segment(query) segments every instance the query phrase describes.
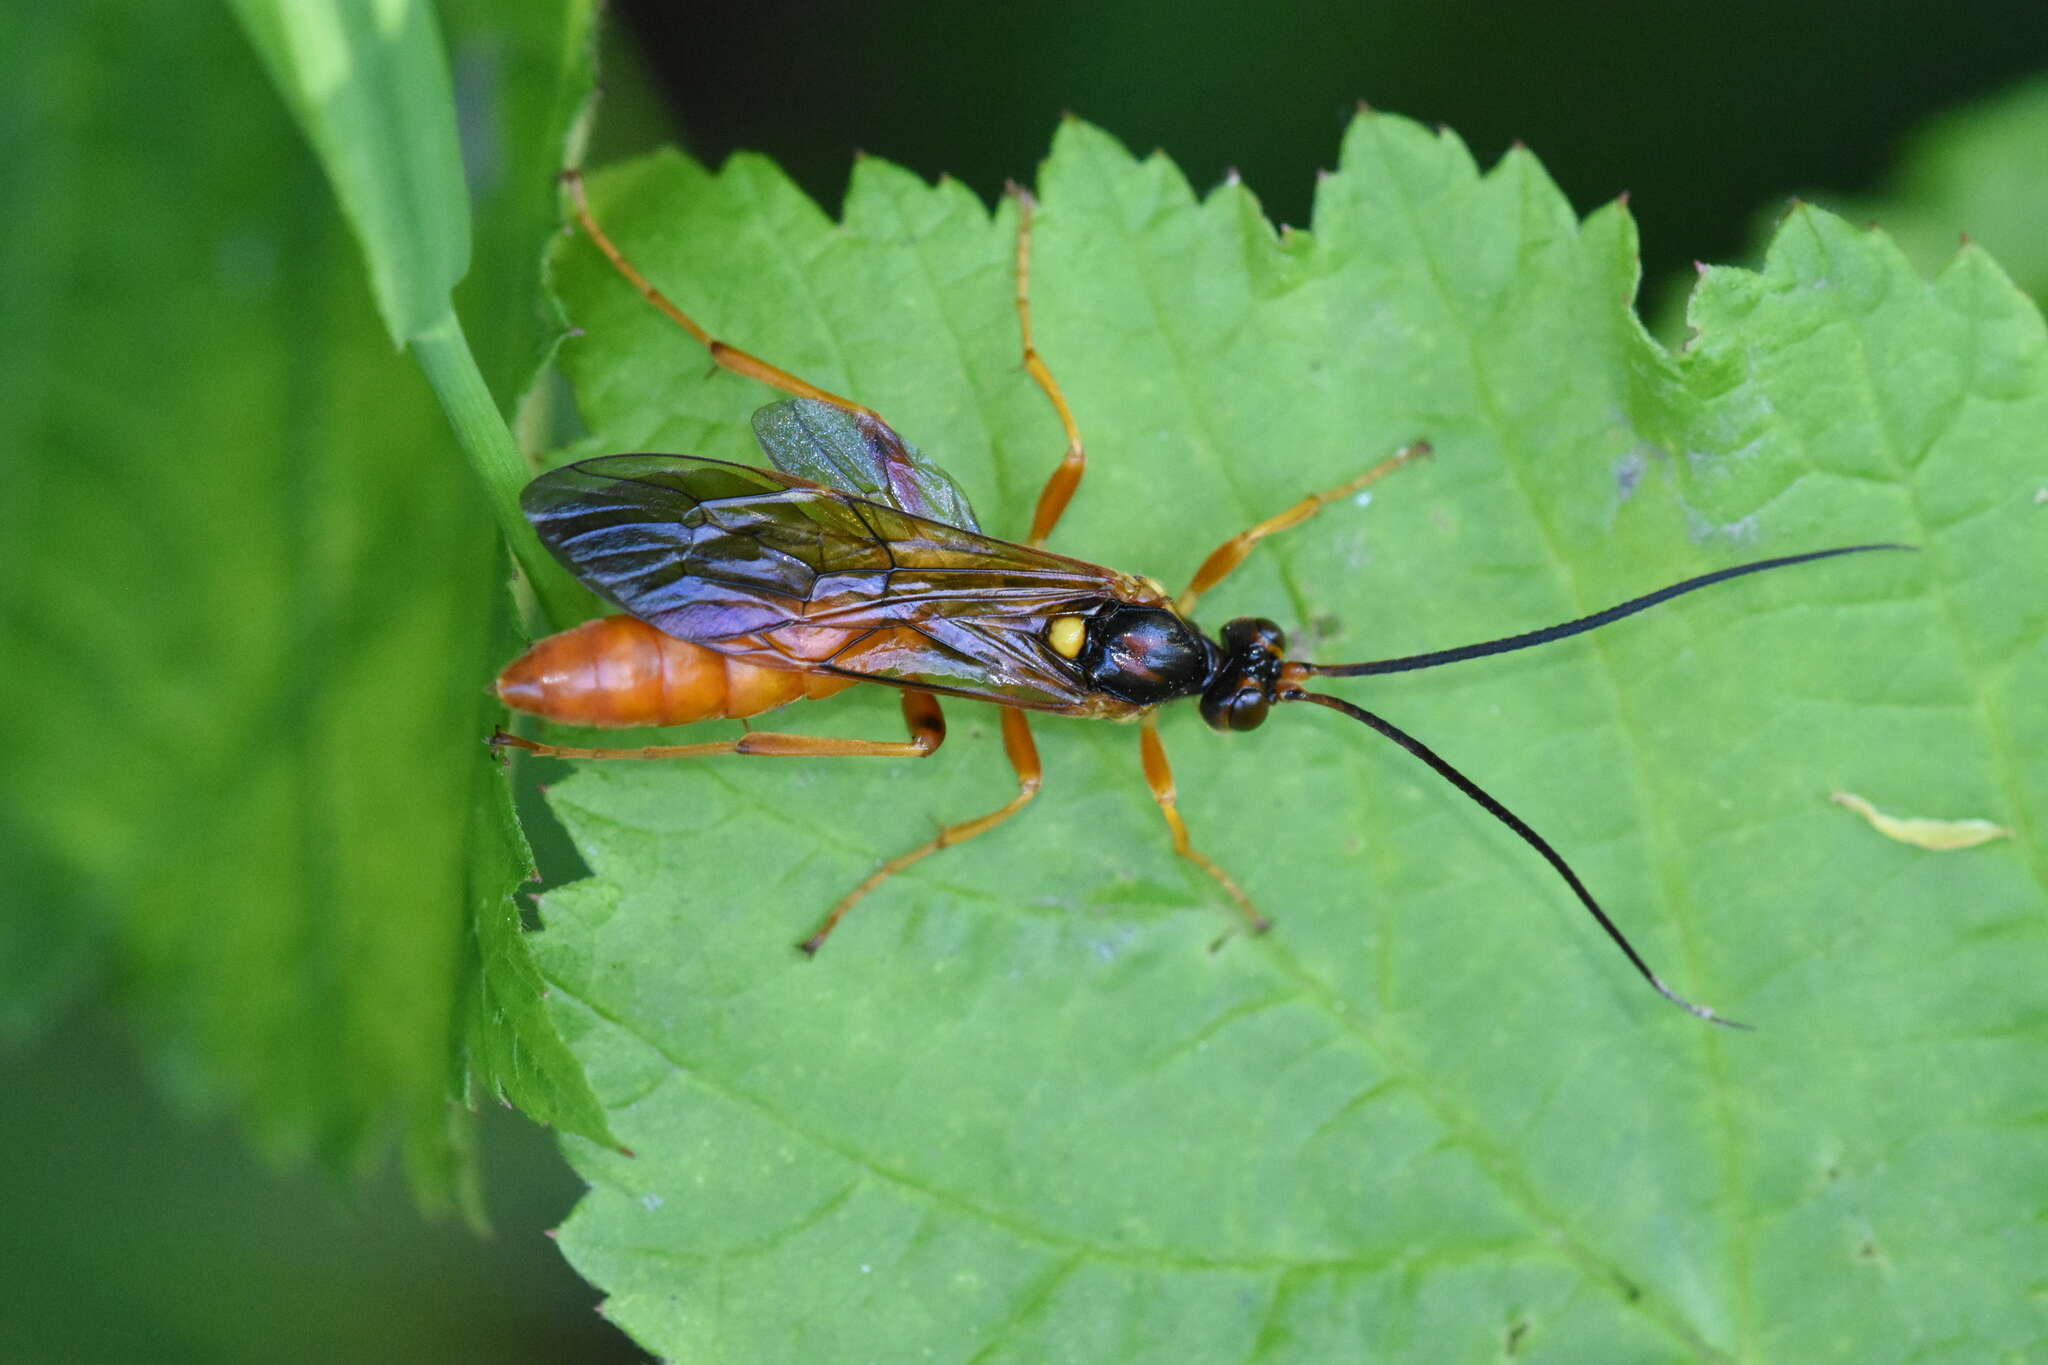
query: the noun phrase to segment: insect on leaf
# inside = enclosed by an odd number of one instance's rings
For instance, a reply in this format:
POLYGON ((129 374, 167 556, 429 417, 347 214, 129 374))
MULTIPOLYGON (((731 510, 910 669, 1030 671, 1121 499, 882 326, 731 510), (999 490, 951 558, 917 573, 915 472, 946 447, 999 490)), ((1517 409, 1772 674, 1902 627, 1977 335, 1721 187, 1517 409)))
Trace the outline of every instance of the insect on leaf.
POLYGON ((920 516, 972 530, 980 529, 966 495, 952 477, 871 414, 855 412, 821 400, 799 397, 763 406, 751 418, 757 441, 777 470, 920 516))
MULTIPOLYGON (((1252 735, 1214 735, 1184 705, 1161 718, 1189 833, 1276 921, 1252 939, 1209 879, 1174 856, 1127 726, 1034 719, 1044 790, 1008 824, 907 870, 855 907, 814 962, 790 946, 884 859, 1014 797, 991 706, 946 701, 947 743, 925 761, 590 763, 550 790, 593 875, 546 897, 539 946, 555 1004, 631 1157, 572 1143, 590 1188, 560 1244, 641 1343, 674 1359, 1244 1362, 1501 1358, 1583 1361, 2022 1359, 2037 1354, 2048 1229, 2026 1197, 2048 1160, 2037 1025, 2048 956, 2048 729, 2047 543, 2032 495, 2048 462, 2048 345, 2037 312, 1978 250, 1923 278, 1881 237, 1807 209, 1785 223, 1760 271, 1712 270, 1695 287, 1688 350, 1659 347, 1634 314, 1636 235, 1620 205, 1580 217, 1525 150, 1483 171, 1454 137, 1374 114, 1353 123, 1306 232, 1276 233, 1242 184, 1197 197, 1173 167, 1070 121, 1040 175, 1032 252, 1034 338, 1088 441, 1088 472, 1048 548, 1178 585, 1223 539, 1423 437, 1438 453, 1264 544, 1201 606, 1201 624, 1269 615, 1303 657, 1336 663, 1459 645, 1575 618, 1712 567, 1871 540, 1920 546, 1745 578, 1543 650, 1331 686, 1424 739, 1554 842, 1673 985, 1760 1028, 1739 1036, 1691 1020, 1647 991, 1528 848, 1401 751, 1319 709, 1289 707, 1252 735), (1814 796, 1849 781, 1950 810, 1996 809, 2018 837, 1948 860, 1879 839, 1814 796)), ((1059 422, 1017 362, 1014 210, 865 158, 836 225, 756 157, 711 172, 664 155, 592 179, 597 214, 622 250, 716 335, 884 414, 971 489, 990 533, 1018 537, 1064 446, 1059 422)), ((747 461, 762 385, 707 370, 702 353, 578 238, 557 246, 557 277, 581 336, 562 352, 597 453, 638 450, 747 461)), ((896 737, 895 698, 858 688, 775 714, 777 730, 896 737)))

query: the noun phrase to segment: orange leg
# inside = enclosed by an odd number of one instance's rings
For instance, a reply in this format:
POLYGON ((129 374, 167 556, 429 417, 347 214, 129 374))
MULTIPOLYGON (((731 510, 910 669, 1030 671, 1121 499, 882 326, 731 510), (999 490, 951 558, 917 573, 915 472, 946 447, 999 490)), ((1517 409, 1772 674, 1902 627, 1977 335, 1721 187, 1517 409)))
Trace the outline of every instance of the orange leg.
POLYGON ((1019 321, 1025 367, 1053 405, 1068 441, 1065 455, 1044 486, 1035 509, 1027 544, 1042 546, 1063 513, 1085 471, 1085 451, 1077 423, 1060 390, 1034 344, 1029 301, 1031 219, 1035 203, 1027 190, 1014 184, 1009 188, 1017 208, 1016 282, 1015 304, 1019 321))
POLYGON ((825 390, 714 337, 650 283, 602 231, 590 209, 580 171, 572 168, 561 172, 561 179, 570 196, 574 212, 585 233, 614 266, 646 299, 705 347, 717 365, 795 396, 819 399, 856 412, 874 414, 859 404, 825 390))
POLYGON ((1164 749, 1157 732, 1157 712, 1147 712, 1141 720, 1141 756, 1145 777, 1171 831, 1176 852, 1194 863, 1211 876, 1233 900, 1246 917, 1253 933, 1264 933, 1271 923, 1255 906, 1234 880, 1217 865, 1191 845, 1184 822, 1177 809, 1177 791, 1164 749))
POLYGON ((888 878, 943 849, 963 843, 998 826, 1022 808, 1037 794, 1041 784, 1041 765, 1024 712, 1006 708, 1000 713, 1005 752, 1017 775, 1018 793, 1001 807, 978 818, 942 828, 934 838, 887 861, 834 906, 812 934, 798 946, 808 955, 814 955, 848 910, 888 878))
POLYGON ((801 757, 880 757, 921 758, 938 750, 945 737, 945 723, 936 699, 928 694, 906 691, 902 695, 902 709, 911 739, 904 741, 883 741, 797 735, 751 730, 735 739, 686 745, 627 748, 590 748, 539 743, 500 731, 489 740, 494 750, 510 747, 545 757, 584 759, 666 759, 734 754, 750 756, 801 757))
POLYGON ((1399 451, 1348 482, 1307 497, 1281 513, 1258 524, 1223 543, 1204 560, 1186 589, 1176 599, 1175 608, 1182 616, 1190 616, 1198 599, 1240 565, 1257 543, 1268 536, 1303 523, 1332 501, 1354 494, 1412 460, 1430 454, 1431 447, 1425 442, 1418 442, 1399 451))
MULTIPOLYGON (((689 745, 634 748, 587 748, 542 744, 500 732, 491 739, 494 748, 513 747, 542 756, 585 759, 657 759, 735 754, 755 756, 812 757, 923 757, 937 750, 945 738, 945 723, 936 697, 906 690, 901 697, 910 741, 870 741, 752 731, 732 740, 689 745)), ((1023 712, 1004 708, 1000 715, 1005 751, 1017 775, 1019 793, 1000 808, 975 819, 942 828, 933 839, 889 860, 833 906, 814 932, 798 946, 807 954, 814 954, 851 907, 892 876, 940 850, 963 843, 999 825, 1029 802, 1041 786, 1041 764, 1023 712)))

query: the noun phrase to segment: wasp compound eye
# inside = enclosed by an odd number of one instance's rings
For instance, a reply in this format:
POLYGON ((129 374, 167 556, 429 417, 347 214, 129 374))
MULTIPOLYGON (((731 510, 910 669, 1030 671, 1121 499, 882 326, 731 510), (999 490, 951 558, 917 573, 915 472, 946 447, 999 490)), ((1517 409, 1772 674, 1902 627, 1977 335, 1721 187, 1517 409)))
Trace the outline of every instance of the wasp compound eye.
POLYGON ((1273 700, 1263 688, 1248 680, 1234 680, 1205 694, 1200 703, 1201 714, 1211 728, 1221 731, 1249 731, 1264 723, 1273 700))
POLYGON ((1247 655, 1268 655, 1277 659, 1285 651, 1285 636, 1276 623, 1264 618, 1236 618, 1227 623, 1220 632, 1219 639, 1226 652, 1234 656, 1247 655))

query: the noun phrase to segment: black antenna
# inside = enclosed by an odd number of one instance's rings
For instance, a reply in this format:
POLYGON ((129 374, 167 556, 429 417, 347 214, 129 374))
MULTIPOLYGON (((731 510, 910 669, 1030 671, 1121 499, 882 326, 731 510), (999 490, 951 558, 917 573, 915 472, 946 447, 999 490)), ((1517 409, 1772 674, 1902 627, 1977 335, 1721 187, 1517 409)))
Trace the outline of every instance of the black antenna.
POLYGON ((1290 665, 1314 676, 1363 676, 1419 670, 1532 647, 1590 631, 1685 594, 1719 582, 1768 570, 1855 553, 1892 550, 1912 550, 1917 547, 1894 543, 1874 543, 1816 551, 1741 564, 1693 577, 1605 610, 1561 624, 1476 644, 1363 663, 1335 665, 1296 663, 1290 665))
MULTIPOLYGON (((1855 553, 1916 548, 1898 543, 1870 543, 1779 557, 1733 566, 1693 577, 1594 614, 1549 627, 1470 645, 1364 663, 1337 665, 1290 662, 1288 668, 1300 676, 1365 676, 1425 669, 1536 646, 1584 633, 1715 583, 1763 571, 1855 553)), ((1647 982, 1667 1000, 1706 1021, 1733 1028, 1751 1028, 1677 995, 1656 975, 1558 852, 1528 825, 1425 744, 1378 715, 1336 697, 1291 687, 1279 693, 1279 700, 1311 702, 1349 715, 1406 749, 1535 849, 1561 876, 1587 910, 1647 982)))
POLYGON ((1335 697, 1294 688, 1279 692, 1280 701, 1307 701, 1335 710, 1359 720, 1414 755, 1530 845, 1557 871, 1584 906, 1642 976, 1665 999, 1705 1021, 1731 1028, 1749 1030, 1753 1027, 1725 1017, 1705 1006, 1690 1002, 1667 986, 1653 971, 1614 922, 1606 914, 1577 875, 1549 843, 1511 811, 1420 740, 1372 712, 1335 697))

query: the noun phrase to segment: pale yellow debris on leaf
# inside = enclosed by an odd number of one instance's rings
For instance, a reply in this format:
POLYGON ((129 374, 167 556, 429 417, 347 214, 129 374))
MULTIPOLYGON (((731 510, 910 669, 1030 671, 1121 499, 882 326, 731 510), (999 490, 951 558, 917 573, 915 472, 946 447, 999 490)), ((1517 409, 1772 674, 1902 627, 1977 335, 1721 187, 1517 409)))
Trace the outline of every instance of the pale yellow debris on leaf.
POLYGON ((1980 819, 1947 820, 1921 817, 1900 817, 1884 813, 1863 797, 1837 789, 1830 794, 1831 801, 1863 817, 1870 825, 1887 838, 1932 851, 1952 851, 1969 848, 1998 839, 2012 837, 2012 831, 1991 821, 1980 819))

